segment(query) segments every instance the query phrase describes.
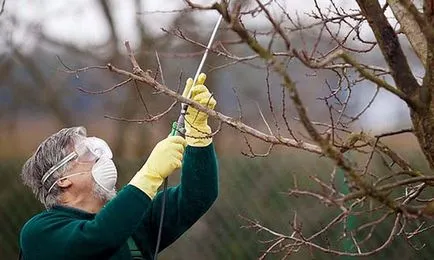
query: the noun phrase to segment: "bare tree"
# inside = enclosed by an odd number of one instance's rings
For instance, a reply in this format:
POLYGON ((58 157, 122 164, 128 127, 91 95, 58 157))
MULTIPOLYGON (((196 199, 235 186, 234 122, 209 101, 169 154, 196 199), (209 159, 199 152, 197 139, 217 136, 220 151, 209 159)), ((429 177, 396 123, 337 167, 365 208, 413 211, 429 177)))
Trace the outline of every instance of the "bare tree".
MULTIPOLYGON (((12 3, 5 1, 0 1, 0 28, 2 51, 0 59, 0 89, 11 98, 5 98, 6 102, 2 100, 0 118, 7 118, 9 133, 16 132, 14 128, 24 115, 38 113, 60 127, 84 123, 80 115, 83 109, 77 109, 75 101, 82 102, 84 94, 76 89, 90 90, 101 85, 108 85, 115 81, 115 75, 104 74, 104 78, 99 78, 99 74, 95 72, 89 77, 63 73, 64 70, 68 71, 87 63, 106 63, 123 64, 125 60, 119 45, 119 25, 115 17, 116 10, 111 1, 95 1, 96 12, 101 12, 101 19, 108 32, 108 38, 101 43, 87 46, 82 44, 70 42, 55 35, 55 31, 43 30, 43 24, 55 16, 48 12, 33 20, 22 16, 12 3)), ((141 0, 135 0, 135 10, 130 14, 136 21, 135 26, 130 29, 138 32, 140 39, 137 48, 145 50, 138 53, 137 59, 144 67, 156 67, 154 48, 165 49, 170 42, 167 35, 157 37, 149 32, 141 16, 136 14, 145 3, 141 0)), ((130 81, 128 86, 123 93, 94 106, 102 109, 109 107, 120 107, 115 116, 125 118, 130 118, 144 111, 143 105, 145 100, 137 86, 130 81)), ((126 137, 134 126, 122 122, 112 121, 113 140, 110 140, 114 151, 118 154, 125 154, 126 137)), ((150 127, 142 127, 137 132, 137 137, 130 138, 138 140, 131 154, 142 155, 148 144, 148 139, 139 137, 148 134, 150 127)), ((81 7, 66 4, 58 8, 62 11, 81 7)), ((34 3, 35 7, 41 7, 41 11, 50 8, 42 8, 49 3, 44 0, 39 3, 34 3)), ((151 112, 145 108, 145 118, 152 117, 151 112)), ((92 113, 87 113, 85 120, 90 120, 92 113)))
MULTIPOLYGON (((340 7, 332 0, 324 7, 314 0, 315 9, 306 14, 308 20, 300 19, 300 15, 289 12, 283 1, 275 0, 263 1, 257 0, 245 3, 236 1, 231 4, 225 0, 206 6, 185 0, 187 8, 179 11, 197 10, 202 11, 213 10, 222 16, 229 32, 223 41, 215 42, 211 51, 227 61, 220 68, 253 61, 263 61, 255 64, 266 72, 264 90, 267 94, 271 120, 267 120, 260 109, 259 113, 269 132, 265 132, 242 121, 242 117, 236 118, 206 108, 185 98, 158 80, 155 72, 141 68, 128 43, 125 44, 133 70, 124 70, 112 64, 101 67, 124 77, 116 87, 132 82, 141 86, 148 86, 178 102, 186 103, 218 120, 221 124, 235 128, 244 136, 248 135, 269 144, 269 148, 265 154, 256 153, 246 137, 249 156, 268 156, 275 145, 303 150, 327 157, 336 167, 325 177, 311 176, 312 183, 318 187, 310 190, 303 189, 296 185, 290 189, 288 195, 309 197, 319 200, 325 207, 334 208, 335 215, 319 230, 313 233, 305 233, 301 225, 302 221, 295 213, 291 226, 293 231, 273 230, 257 221, 246 218, 248 227, 268 233, 272 236, 261 259, 272 253, 284 253, 284 258, 299 251, 303 247, 337 255, 358 256, 369 256, 379 252, 391 244, 398 237, 404 237, 410 246, 418 251, 411 241, 419 234, 430 230, 433 226, 429 224, 434 213, 433 199, 425 196, 434 184, 434 176, 415 167, 399 153, 386 145, 382 140, 388 136, 410 133, 415 136, 428 164, 432 170, 434 166, 434 113, 432 99, 432 92, 434 88, 434 1, 387 0, 382 6, 383 1, 355 0, 358 9, 340 7), (379 90, 387 91, 402 100, 408 107, 412 128, 402 129, 373 136, 360 130, 354 126, 375 100, 379 90), (320 98, 327 109, 328 117, 319 122, 311 119, 303 99, 292 77, 289 65, 293 62, 301 62, 308 69, 316 72, 327 71, 333 73, 337 80, 335 85, 325 82, 328 94, 320 98), (360 111, 349 110, 353 89, 372 83, 378 90, 360 111), (372 248, 365 245, 376 227, 390 225, 388 239, 372 248), (337 232, 340 238, 349 238, 355 250, 347 251, 332 245, 321 238, 337 232), (415 70, 403 48, 408 42, 425 72, 422 77, 415 76, 415 70), (385 67, 362 63, 366 56, 374 54, 381 51, 385 67), (252 17, 262 17, 270 25, 260 30, 253 25, 247 26, 246 21, 252 17), (355 227, 349 224, 351 218, 365 216, 374 211, 382 213, 379 219, 364 218, 355 227), (344 173, 350 192, 344 192, 336 186, 339 171, 344 173), (273 88, 281 88, 282 101, 279 107, 273 104, 270 94, 273 88), (306 35, 315 33, 315 41, 294 44, 294 35, 306 35), (249 48, 254 53, 247 56, 238 56, 232 47, 241 44, 249 48), (387 172, 377 172, 372 166, 374 157, 381 158, 387 172), (303 131, 296 127, 288 115, 290 105, 297 115, 295 121, 302 126, 303 131), (277 77, 280 84, 271 84, 270 75, 277 77), (362 32, 368 25, 371 31, 370 37, 362 32), (394 17, 386 17, 388 11, 394 17)), ((205 49, 203 44, 179 30, 174 30, 168 33, 205 49)), ((140 120, 122 119, 128 121, 154 121, 160 119, 175 107, 174 103, 159 114, 140 120)), ((74 70, 74 74, 83 70, 74 70)))

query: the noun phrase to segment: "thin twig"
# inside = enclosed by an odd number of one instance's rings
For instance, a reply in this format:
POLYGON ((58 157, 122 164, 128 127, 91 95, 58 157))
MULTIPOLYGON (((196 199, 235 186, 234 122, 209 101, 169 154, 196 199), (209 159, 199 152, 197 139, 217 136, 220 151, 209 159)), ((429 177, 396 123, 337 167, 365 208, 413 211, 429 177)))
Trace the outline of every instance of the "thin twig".
POLYGON ((157 51, 156 49, 155 54, 158 65, 159 70, 162 84, 166 86, 167 86, 165 80, 165 79, 162 68, 159 56, 157 51))
POLYGON ((151 122, 156 121, 160 119, 171 111, 175 106, 178 102, 176 101, 174 101, 165 111, 149 118, 137 119, 130 119, 122 118, 106 115, 103 117, 108 118, 114 120, 120 121, 131 122, 141 123, 146 122, 151 122))
POLYGON ((110 92, 116 89, 125 85, 133 79, 129 78, 119 83, 114 85, 114 86, 105 90, 96 91, 92 91, 85 89, 81 87, 76 88, 84 93, 96 95, 109 93, 110 92))

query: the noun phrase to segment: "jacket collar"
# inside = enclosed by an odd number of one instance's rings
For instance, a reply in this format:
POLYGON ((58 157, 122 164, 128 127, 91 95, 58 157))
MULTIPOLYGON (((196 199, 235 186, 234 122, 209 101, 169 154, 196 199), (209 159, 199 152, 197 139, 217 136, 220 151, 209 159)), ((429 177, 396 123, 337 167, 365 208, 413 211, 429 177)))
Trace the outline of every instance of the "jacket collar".
POLYGON ((96 214, 87 212, 83 210, 67 206, 59 205, 57 205, 47 210, 49 213, 50 211, 53 212, 62 213, 75 218, 82 219, 87 219, 89 220, 94 218, 96 214))

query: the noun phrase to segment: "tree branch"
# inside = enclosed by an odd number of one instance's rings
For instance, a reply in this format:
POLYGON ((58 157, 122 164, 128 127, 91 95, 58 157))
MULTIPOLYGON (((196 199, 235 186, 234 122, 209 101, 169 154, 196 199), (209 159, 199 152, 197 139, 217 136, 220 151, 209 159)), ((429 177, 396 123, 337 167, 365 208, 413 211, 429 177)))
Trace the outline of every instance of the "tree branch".
POLYGON ((426 38, 423 34, 421 29, 418 23, 414 19, 408 9, 403 6, 399 0, 387 0, 387 4, 388 3, 395 17, 398 21, 400 25, 401 30, 406 36, 423 65, 426 67, 427 49, 427 42, 426 38))
POLYGON ((3 0, 1 5, 0 14, 1 15, 2 15, 5 9, 5 6, 6 0, 3 0))
POLYGON ((412 99, 406 94, 394 86, 390 85, 387 81, 381 79, 370 72, 366 69, 342 49, 336 49, 330 53, 318 62, 310 61, 306 55, 302 55, 295 50, 293 50, 294 55, 308 67, 316 69, 320 68, 324 68, 330 63, 337 58, 341 58, 347 63, 354 67, 364 78, 376 84, 380 87, 388 91, 397 96, 405 102, 411 107, 416 108, 421 108, 422 104, 417 101, 412 99))
POLYGON ((413 75, 407 60, 403 52, 397 36, 387 19, 381 7, 377 1, 367 0, 356 0, 373 31, 384 57, 391 70, 391 74, 395 82, 396 86, 408 96, 408 99, 413 99, 417 98, 418 90, 420 86, 413 75))
MULTIPOLYGON (((290 138, 278 137, 266 134, 233 118, 229 117, 218 112, 207 108, 198 103, 186 98, 156 81, 149 73, 144 71, 139 67, 136 71, 137 75, 133 73, 117 68, 108 63, 107 68, 111 71, 129 77, 140 82, 142 82, 167 95, 178 100, 179 101, 195 108, 235 128, 242 132, 258 138, 264 141, 272 144, 281 145, 297 148, 318 154, 322 154, 321 148, 316 145, 291 139, 290 138)), ((130 47, 129 56, 133 65, 137 63, 132 53, 130 47)))

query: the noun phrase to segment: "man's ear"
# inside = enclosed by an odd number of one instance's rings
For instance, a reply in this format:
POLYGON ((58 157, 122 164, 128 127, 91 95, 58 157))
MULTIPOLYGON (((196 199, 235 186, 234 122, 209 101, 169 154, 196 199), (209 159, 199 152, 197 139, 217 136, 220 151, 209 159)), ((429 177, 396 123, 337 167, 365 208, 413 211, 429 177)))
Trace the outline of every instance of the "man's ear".
POLYGON ((62 179, 57 182, 57 185, 62 188, 67 188, 71 186, 72 184, 72 182, 68 179, 70 178, 64 178, 66 179, 62 179))

